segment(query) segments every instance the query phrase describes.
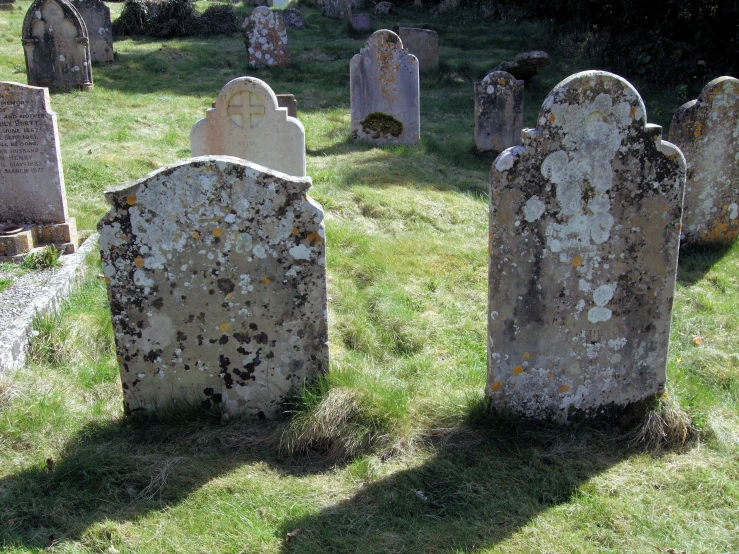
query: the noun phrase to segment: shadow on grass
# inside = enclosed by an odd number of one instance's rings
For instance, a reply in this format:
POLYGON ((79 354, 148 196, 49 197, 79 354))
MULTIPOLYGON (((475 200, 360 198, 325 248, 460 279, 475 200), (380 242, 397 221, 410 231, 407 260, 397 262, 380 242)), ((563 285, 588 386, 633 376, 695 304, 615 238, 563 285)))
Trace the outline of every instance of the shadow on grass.
POLYGON ((695 284, 703 278, 708 271, 726 255, 731 249, 733 245, 719 244, 714 244, 710 245, 691 245, 680 249, 677 279, 678 283, 684 286, 689 287, 695 284))

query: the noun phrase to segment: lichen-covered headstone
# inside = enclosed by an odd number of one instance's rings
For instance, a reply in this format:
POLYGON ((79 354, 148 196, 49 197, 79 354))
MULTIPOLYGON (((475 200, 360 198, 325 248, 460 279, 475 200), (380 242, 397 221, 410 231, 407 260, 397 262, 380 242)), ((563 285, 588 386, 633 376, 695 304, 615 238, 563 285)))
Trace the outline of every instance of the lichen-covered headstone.
POLYGON ((73 0, 73 4, 83 18, 89 34, 91 60, 94 62, 112 62, 114 59, 113 38, 110 14, 110 10, 102 0, 73 0))
POLYGON ((330 18, 346 20, 350 19, 352 12, 352 4, 351 0, 322 0, 321 7, 323 15, 330 18))
POLYGON ((418 144, 420 139, 419 67, 417 58, 405 49, 398 35, 388 30, 379 30, 371 35, 365 48, 352 58, 350 66, 351 109, 352 131, 354 137, 369 140, 377 144, 418 144))
POLYGON ((328 367, 325 241, 322 208, 306 195, 312 181, 307 177, 291 177, 236 158, 215 156, 190 159, 164 168, 136 182, 105 192, 112 207, 99 224, 101 256, 110 304, 125 405, 128 411, 165 409, 178 401, 220 406, 224 412, 262 418, 279 413, 281 403, 328 367))
POLYGON ((287 66, 290 62, 290 53, 288 45, 288 39, 282 13, 278 11, 273 11, 264 6, 256 7, 245 23, 244 31, 249 63, 250 67, 287 66))
POLYGON ((205 118, 198 121, 192 128, 190 137, 193 156, 216 155, 235 156, 290 175, 306 176, 305 147, 305 132, 302 124, 297 119, 288 116, 288 109, 279 107, 274 91, 264 82, 252 77, 241 77, 228 82, 218 95, 214 108, 207 111, 205 118))
POLYGON ((723 243, 728 244, 736 240, 739 233, 739 80, 732 77, 720 77, 707 84, 698 99, 687 103, 678 110, 672 121, 669 137, 684 153, 688 166, 682 229, 682 244, 723 243))
POLYGON ((537 128, 524 131, 523 144, 503 151, 493 164, 490 179, 490 241, 488 348, 488 393, 496 409, 516 412, 526 417, 564 422, 619 412, 663 392, 685 176, 685 160, 677 147, 661 140, 661 127, 647 123, 644 102, 630 83, 614 74, 588 70, 565 79, 550 92, 540 111, 537 128))
POLYGON ((74 6, 66 0, 35 0, 29 7, 24 20, 22 33, 26 64, 28 84, 56 89, 64 89, 73 87, 89 91, 93 86, 89 41, 87 28, 81 16, 74 6))
POLYGON ((23 85, 11 82, 0 82, 0 225, 13 224, 0 232, 0 257, 10 257, 25 254, 41 244, 54 244, 65 253, 75 252, 77 239, 75 220, 68 215, 58 133, 55 114, 51 112, 48 89, 23 85))
POLYGON ((412 54, 418 58, 420 72, 433 71, 439 68, 439 42, 437 32, 429 29, 408 27, 399 27, 398 35, 399 35, 405 48, 412 54))
POLYGON ((516 79, 509 73, 496 71, 489 74, 479 83, 475 83, 475 134, 474 139, 475 147, 480 151, 492 151, 499 152, 511 146, 517 145, 520 140, 523 122, 524 82, 516 79))

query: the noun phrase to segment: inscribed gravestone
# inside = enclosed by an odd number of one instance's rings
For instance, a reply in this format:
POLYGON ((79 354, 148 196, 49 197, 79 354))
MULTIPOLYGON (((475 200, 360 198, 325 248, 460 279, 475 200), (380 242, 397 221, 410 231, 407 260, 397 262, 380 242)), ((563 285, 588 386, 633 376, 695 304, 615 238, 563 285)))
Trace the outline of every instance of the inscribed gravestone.
POLYGON ((26 64, 28 84, 58 89, 74 87, 90 90, 93 86, 88 31, 82 18, 74 6, 66 0, 35 0, 30 6, 25 16, 22 33, 26 64))
POLYGON ((288 109, 279 107, 274 91, 264 82, 252 77, 241 77, 227 83, 217 97, 214 108, 207 111, 205 118, 200 120, 193 126, 190 136, 192 156, 217 155, 236 156, 289 175, 306 176, 305 147, 305 131, 299 120, 288 116, 288 109))
POLYGON ((523 125, 524 82, 505 72, 492 72, 485 77, 481 83, 475 83, 475 147, 480 151, 494 151, 499 152, 518 143, 523 125))
POLYGON ((420 138, 419 67, 417 58, 404 49, 401 40, 398 35, 388 30, 379 30, 371 35, 365 48, 352 58, 350 68, 351 109, 352 131, 355 138, 367 139, 377 144, 419 144, 420 138))
POLYGON ((68 216, 58 134, 55 114, 51 112, 48 89, 8 82, 0 82, 0 225, 13 224, 14 232, 0 240, 0 256, 14 256, 24 254, 41 244, 54 244, 65 253, 75 252, 77 240, 75 220, 68 216))
POLYGON ((674 116, 670 130, 670 140, 680 147, 686 158, 688 169, 684 206, 682 244, 719 243, 732 243, 739 234, 739 80, 731 77, 721 77, 708 83, 697 99, 683 105, 674 116))
POLYGON ((91 60, 94 62, 110 62, 114 61, 113 39, 110 15, 110 10, 102 0, 73 0, 73 4, 83 18, 89 34, 91 60))
POLYGON ((507 149, 495 160, 490 177, 490 245, 488 347, 488 392, 496 409, 516 411, 527 417, 567 421, 618 411, 663 392, 685 176, 685 160, 677 147, 661 140, 661 127, 646 123, 646 109, 638 93, 626 80, 606 72, 588 71, 571 76, 557 85, 543 102, 536 129, 525 131, 522 145, 507 149))
POLYGON ((247 47, 249 63, 250 67, 281 66, 290 65, 290 56, 287 33, 281 12, 273 11, 266 7, 261 6, 254 9, 246 24, 245 33, 245 39, 247 47))
POLYGON ((301 388, 305 382, 328 368, 327 307, 323 209, 305 194, 311 185, 309 177, 291 177, 237 158, 216 156, 191 159, 168 166, 134 183, 105 192, 112 207, 99 224, 101 257, 109 296, 126 410, 156 410, 179 400, 219 406, 227 413, 239 413, 261 418, 278 413, 281 402, 301 388))
POLYGON ((432 71, 438 69, 439 63, 439 46, 438 35, 435 31, 421 28, 405 27, 400 27, 398 33, 405 48, 412 54, 418 58, 419 66, 420 71, 432 71))

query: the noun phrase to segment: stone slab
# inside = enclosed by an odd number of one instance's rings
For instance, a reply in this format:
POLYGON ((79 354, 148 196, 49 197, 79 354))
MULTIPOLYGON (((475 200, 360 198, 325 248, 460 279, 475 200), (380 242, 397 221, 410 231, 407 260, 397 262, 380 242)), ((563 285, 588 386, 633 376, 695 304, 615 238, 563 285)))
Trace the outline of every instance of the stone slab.
POLYGON ((524 130, 522 144, 502 152, 492 166, 490 180, 490 240, 488 346, 488 393, 496 410, 516 412, 524 417, 569 422, 617 413, 663 393, 674 290, 686 161, 677 147, 661 139, 661 126, 648 124, 644 103, 635 88, 621 77, 601 71, 586 71, 565 79, 552 90, 541 107, 536 129, 524 130))
POLYGON ((250 67, 286 66, 290 64, 290 54, 286 29, 281 11, 272 11, 267 7, 261 6, 255 8, 245 24, 245 39, 250 67))
POLYGON ((682 232, 682 244, 733 243, 739 234, 739 80, 732 77, 720 77, 707 84, 697 99, 683 105, 674 116, 670 130, 670 139, 682 150, 688 165, 682 232))
POLYGON ((406 27, 400 27, 398 33, 404 46, 409 52, 417 57, 419 62, 419 68, 421 72, 434 71, 438 69, 439 63, 439 44, 438 33, 432 30, 420 28, 406 27))
POLYGON ((100 62, 105 63, 114 61, 114 52, 110 10, 102 0, 73 0, 73 4, 83 18, 89 34, 90 46, 90 54, 92 62, 100 62))
POLYGON ((212 156, 186 160, 164 168, 136 182, 105 192, 112 207, 99 224, 101 257, 108 288, 126 409, 155 411, 180 401, 219 407, 226 413, 266 419, 279 413, 283 402, 328 367, 325 239, 322 208, 306 195, 312 181, 307 177, 292 177, 237 158, 212 156))
POLYGON ((288 116, 290 117, 297 118, 297 100, 294 95, 290 94, 277 94, 276 96, 279 107, 287 109, 288 116))
POLYGON ((481 83, 475 83, 475 128, 474 143, 478 151, 492 151, 500 153, 504 149, 519 144, 523 124, 524 82, 505 72, 492 72, 485 77, 481 83))

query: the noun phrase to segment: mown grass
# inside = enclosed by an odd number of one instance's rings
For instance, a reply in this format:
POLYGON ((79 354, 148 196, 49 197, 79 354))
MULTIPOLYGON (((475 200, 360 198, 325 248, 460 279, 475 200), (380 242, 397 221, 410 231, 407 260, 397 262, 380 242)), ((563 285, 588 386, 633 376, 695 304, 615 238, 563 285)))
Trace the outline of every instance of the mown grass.
MULTIPOLYGON (((681 258, 668 371, 668 398, 655 408, 649 427, 558 428, 492 418, 484 409, 487 254, 487 177, 492 157, 472 151, 473 81, 520 50, 545 49, 554 61, 526 90, 525 124, 531 125, 548 90, 568 74, 589 67, 580 46, 557 39, 545 25, 526 23, 504 25, 473 20, 464 13, 435 17, 411 11, 372 22, 376 27, 430 22, 441 32, 443 71, 421 77, 422 143, 418 148, 378 148, 350 141, 348 62, 363 44, 339 25, 306 8, 307 31, 288 31, 294 64, 285 69, 249 70, 240 36, 159 41, 137 37, 116 41, 116 62, 94 68, 95 90, 51 95, 58 116, 68 198, 79 227, 92 229, 106 208, 101 191, 189 155, 189 130, 228 80, 244 74, 265 79, 276 92, 295 93, 306 132, 311 193, 326 209, 331 371, 293 407, 293 418, 266 424, 220 420, 217 415, 184 409, 143 421, 124 417, 105 289, 92 258, 90 275, 57 316, 37 321, 29 367, 0 376, 0 545, 4 552, 35 552, 46 547, 55 552, 641 552, 672 548, 689 552, 739 552, 739 352, 735 334, 739 323, 739 248, 686 251, 681 258), (682 428, 702 434, 699 441, 658 433, 682 428), (637 441, 639 428, 662 448, 637 441)), ((29 2, 21 1, 13 12, 0 12, 0 78, 25 82, 20 24, 29 2)), ((666 125, 682 100, 672 90, 642 89, 651 120, 666 125)))

